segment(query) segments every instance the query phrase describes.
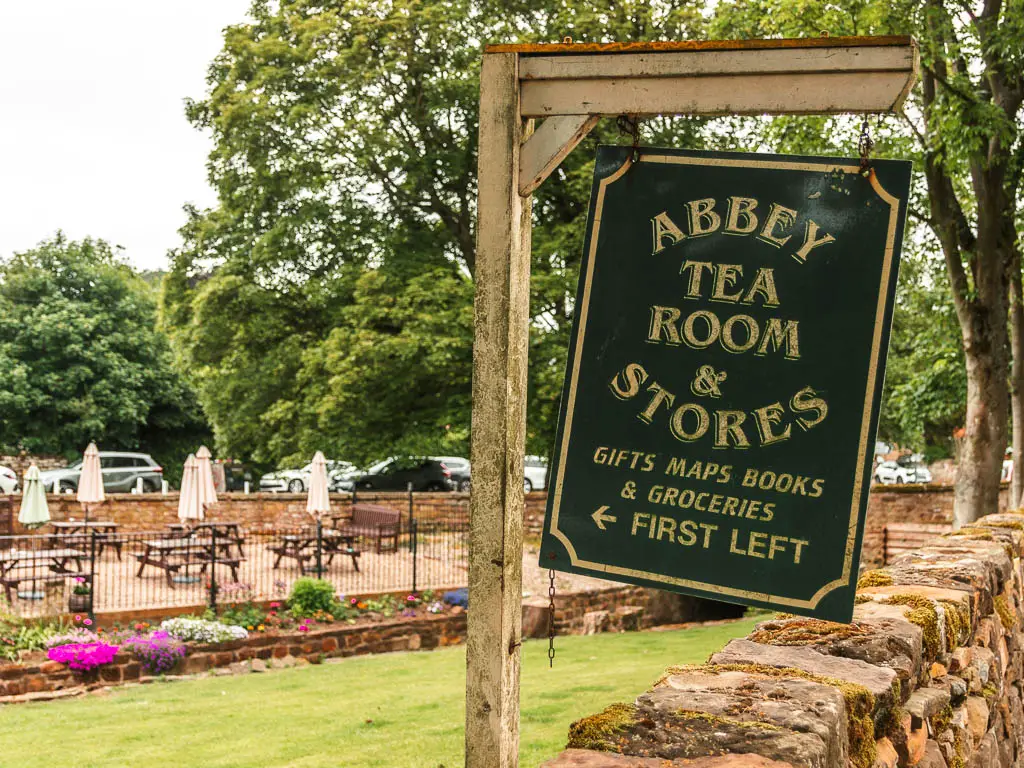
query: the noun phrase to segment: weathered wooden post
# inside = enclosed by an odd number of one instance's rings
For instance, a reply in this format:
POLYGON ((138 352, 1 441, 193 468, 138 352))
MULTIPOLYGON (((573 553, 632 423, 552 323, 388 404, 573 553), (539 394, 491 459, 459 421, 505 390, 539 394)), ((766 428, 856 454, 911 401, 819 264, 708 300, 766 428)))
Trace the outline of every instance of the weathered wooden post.
POLYGON ((521 612, 523 477, 527 375, 531 210, 530 195, 603 116, 676 114, 725 115, 889 112, 899 108, 917 77, 917 51, 909 37, 615 44, 498 45, 486 48, 481 75, 472 442, 473 487, 471 500, 470 601, 467 654, 466 768, 513 768, 518 765, 519 659, 521 612), (532 119, 544 119, 533 133, 532 119))

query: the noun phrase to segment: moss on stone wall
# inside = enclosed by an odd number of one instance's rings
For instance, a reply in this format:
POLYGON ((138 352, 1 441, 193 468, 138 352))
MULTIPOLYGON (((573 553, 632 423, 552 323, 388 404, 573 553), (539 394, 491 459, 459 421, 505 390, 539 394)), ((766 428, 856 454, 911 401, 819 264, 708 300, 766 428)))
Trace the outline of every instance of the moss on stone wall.
POLYGON ((768 731, 780 731, 781 727, 771 723, 756 720, 750 721, 744 721, 694 710, 680 709, 674 713, 677 718, 689 723, 698 722, 707 724, 711 726, 718 726, 727 725, 738 728, 767 730, 768 731))
POLYGON ((583 718, 571 724, 569 729, 568 748, 588 749, 602 751, 621 752, 621 746, 616 739, 616 735, 636 721, 636 709, 633 704, 617 703, 611 705, 598 714, 583 718))
POLYGON ((993 540, 993 535, 991 531, 984 528, 968 526, 946 534, 944 535, 951 537, 970 537, 974 539, 985 540, 993 540))
POLYGON ((748 639, 757 643, 780 646, 802 646, 841 640, 854 636, 867 634, 868 630, 856 623, 844 624, 816 619, 801 619, 788 622, 780 626, 764 628, 749 635, 748 639))
POLYGON ((718 674, 725 672, 739 672, 777 678, 795 678, 822 684, 839 690, 845 700, 848 725, 849 754, 850 764, 856 768, 871 768, 877 754, 874 727, 873 714, 875 706, 875 697, 866 687, 835 678, 813 674, 794 667, 776 667, 759 664, 705 664, 670 667, 655 685, 659 684, 673 674, 697 673, 718 674))
POLYGON ((1005 595, 997 595, 994 599, 994 605, 1001 622, 1005 629, 1012 631, 1016 624, 1016 616, 1014 610, 1009 604, 1005 595))
POLYGON ((894 583, 891 575, 880 570, 871 570, 866 572, 859 577, 857 584, 857 589, 861 589, 871 587, 879 587, 890 586, 894 583))
POLYGON ((946 631, 946 650, 951 652, 968 638, 971 628, 971 622, 969 609, 961 604, 946 600, 938 600, 939 604, 943 607, 946 631))
POLYGON ((890 596, 882 602, 891 605, 904 605, 909 606, 913 609, 906 614, 906 619, 922 628, 925 654, 934 660, 942 650, 940 640, 937 610, 931 600, 920 595, 905 593, 890 596))

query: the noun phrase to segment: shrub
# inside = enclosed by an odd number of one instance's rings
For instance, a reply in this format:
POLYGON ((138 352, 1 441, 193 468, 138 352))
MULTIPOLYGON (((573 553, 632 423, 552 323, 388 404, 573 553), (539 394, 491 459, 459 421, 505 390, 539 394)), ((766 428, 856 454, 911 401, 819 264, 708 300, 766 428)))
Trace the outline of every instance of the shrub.
POLYGON ((118 646, 101 643, 84 643, 57 646, 49 649, 47 655, 50 660, 67 664, 70 669, 80 671, 89 671, 111 662, 119 650, 118 646))
POLYGON ((218 643, 248 638, 248 633, 245 628, 202 619, 181 617, 165 620, 160 624, 160 630, 183 642, 218 643))
POLYGON ((291 614, 297 618, 309 617, 319 611, 329 614, 334 611, 336 603, 333 585, 324 580, 309 578, 300 578, 293 583, 291 593, 288 601, 291 614))
POLYGON ((220 617, 222 623, 246 628, 250 631, 266 623, 267 613, 260 607, 250 602, 242 605, 232 605, 223 611, 220 617))
POLYGON ((131 653, 135 659, 139 661, 145 670, 151 674, 164 674, 171 671, 185 655, 185 647, 179 640, 171 636, 165 631, 157 630, 148 635, 140 635, 127 639, 121 647, 131 653))

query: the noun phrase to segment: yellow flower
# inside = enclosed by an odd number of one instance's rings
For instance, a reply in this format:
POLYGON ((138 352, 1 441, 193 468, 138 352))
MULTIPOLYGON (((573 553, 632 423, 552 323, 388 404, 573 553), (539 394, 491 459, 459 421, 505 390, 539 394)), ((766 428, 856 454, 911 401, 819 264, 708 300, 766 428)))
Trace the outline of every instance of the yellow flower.
POLYGON ((251 631, 252 630, 254 629, 253 625, 248 625, 247 629, 251 631))
POLYGON ((263 626, 262 624, 258 626, 258 631, 263 632, 264 630, 264 624, 263 626))

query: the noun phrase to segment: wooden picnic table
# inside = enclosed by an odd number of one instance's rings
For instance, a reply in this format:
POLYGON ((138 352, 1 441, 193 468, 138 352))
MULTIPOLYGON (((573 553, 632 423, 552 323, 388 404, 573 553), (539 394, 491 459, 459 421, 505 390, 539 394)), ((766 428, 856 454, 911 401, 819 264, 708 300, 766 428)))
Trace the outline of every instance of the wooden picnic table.
POLYGON ((222 545, 218 542, 216 554, 210 544, 189 538, 177 538, 142 542, 145 551, 135 556, 140 564, 136 576, 141 578, 147 565, 164 570, 169 588, 174 589, 173 576, 179 572, 187 575, 189 566, 198 565, 200 573, 204 573, 210 564, 229 566, 234 580, 238 581, 238 570, 242 558, 233 555, 230 551, 232 544, 229 540, 222 545))
POLYGON ((12 600, 12 590, 16 590, 22 581, 63 581, 68 574, 82 573, 82 561, 88 554, 77 549, 59 548, 34 550, 13 548, 8 550, 0 551, 0 582, 3 586, 9 604, 12 600), (50 573, 39 576, 40 566, 50 573), (73 563, 75 570, 69 568, 73 563))
POLYGON ((106 547, 110 547, 115 550, 118 560, 122 560, 122 550, 123 542, 115 536, 121 524, 107 521, 84 521, 75 521, 53 522, 49 526, 56 532, 49 535, 47 546, 53 547, 72 547, 76 545, 81 546, 85 543, 84 537, 96 530, 97 554, 101 556, 106 547))
POLYGON ((216 536, 219 548, 223 541, 237 548, 238 558, 244 558, 243 546, 245 541, 245 536, 241 529, 240 523, 231 521, 205 521, 190 526, 182 523, 176 523, 166 524, 168 528, 174 536, 198 538, 203 535, 216 536))
MULTIPOLYGON (((296 559, 304 573, 315 569, 317 538, 316 528, 297 534, 287 534, 280 537, 280 543, 269 547, 269 550, 277 555, 272 569, 277 569, 282 559, 296 559), (308 564, 313 560, 313 566, 308 564)), ((358 558, 362 553, 354 547, 355 536, 333 529, 323 529, 321 533, 322 548, 321 553, 321 561, 324 567, 329 567, 335 555, 347 556, 351 558, 355 571, 359 572, 358 558), (322 561, 326 556, 326 562, 322 561)))

